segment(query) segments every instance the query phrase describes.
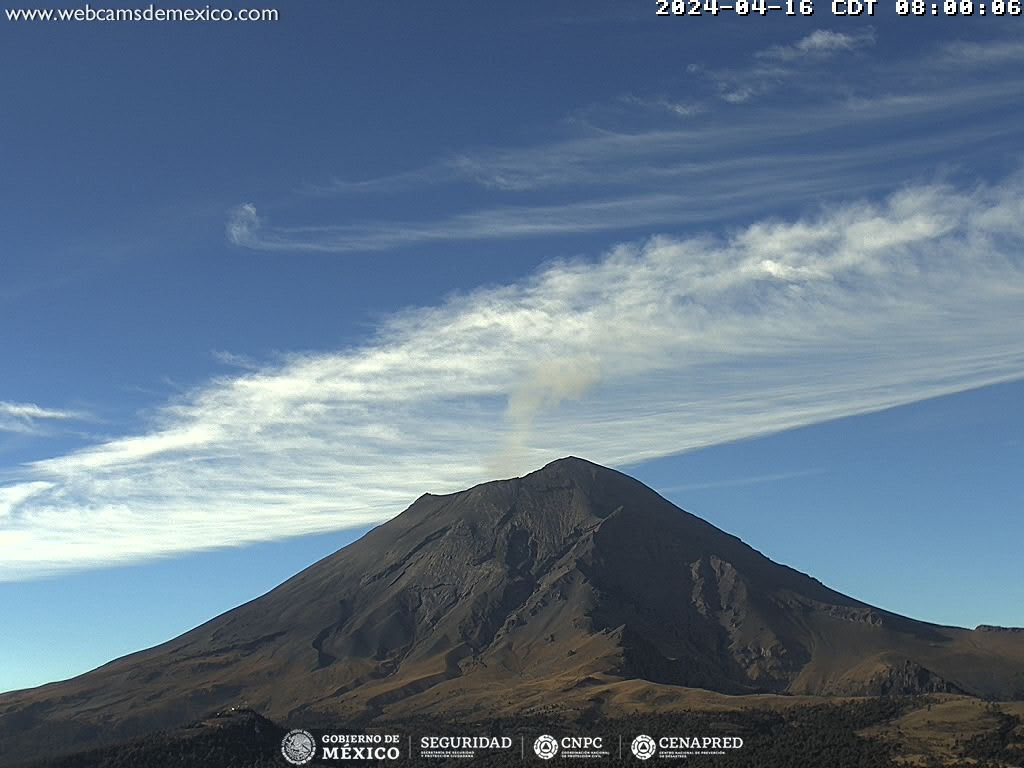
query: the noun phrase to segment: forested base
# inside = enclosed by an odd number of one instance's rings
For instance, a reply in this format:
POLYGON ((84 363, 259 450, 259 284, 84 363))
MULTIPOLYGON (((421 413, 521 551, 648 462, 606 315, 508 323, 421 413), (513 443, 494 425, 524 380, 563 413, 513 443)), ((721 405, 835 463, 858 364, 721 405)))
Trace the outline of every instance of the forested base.
POLYGON ((962 754, 977 761, 975 765, 979 768, 1001 768, 1006 765, 1024 765, 1024 726, 1020 717, 1001 712, 993 705, 989 705, 991 714, 997 718, 999 723, 998 727, 988 733, 974 737, 962 745, 962 754))
MULTIPOLYGON (((409 736, 510 736, 514 748, 469 759, 415 759, 407 757, 386 763, 314 759, 308 766, 353 765, 437 766, 587 765, 626 766, 679 764, 731 768, 894 768, 899 765, 900 745, 857 735, 865 729, 884 724, 928 703, 925 697, 907 698, 876 698, 838 704, 822 704, 775 711, 747 709, 723 712, 695 712, 665 715, 636 715, 604 720, 593 715, 572 721, 532 717, 457 724, 437 719, 419 719, 375 727, 370 731, 402 735, 402 753, 408 750, 409 736), (692 756, 685 760, 652 759, 644 763, 633 757, 628 746, 639 733, 654 736, 726 736, 743 738, 743 748, 723 750, 724 754, 692 756), (598 761, 557 759, 545 762, 533 756, 533 741, 542 733, 560 736, 601 736, 611 757, 598 761)), ((236 710, 216 714, 179 730, 154 734, 127 743, 56 758, 25 763, 26 768, 287 768, 279 748, 286 729, 252 711, 236 710)), ((990 712, 998 721, 998 728, 957 745, 957 755, 932 756, 925 763, 936 768, 959 766, 994 768, 1024 764, 1024 735, 1021 718, 1001 712, 993 705, 990 712)), ((363 733, 363 729, 324 719, 318 723, 312 718, 301 725, 314 733, 363 733)))
POLYGON ((124 743, 50 759, 38 760, 24 763, 25 768, 275 768, 288 765, 281 756, 280 749, 285 729, 254 712, 242 710, 216 714, 184 728, 166 732, 159 732, 124 743))

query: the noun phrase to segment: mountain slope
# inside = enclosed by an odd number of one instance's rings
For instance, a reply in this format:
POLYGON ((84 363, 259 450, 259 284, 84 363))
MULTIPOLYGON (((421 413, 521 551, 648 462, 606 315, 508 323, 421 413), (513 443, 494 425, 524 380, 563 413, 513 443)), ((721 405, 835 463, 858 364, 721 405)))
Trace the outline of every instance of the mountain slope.
POLYGON ((518 479, 488 483, 449 496, 424 495, 402 514, 264 595, 160 646, 120 659, 73 680, 0 696, 0 755, 37 746, 42 734, 52 748, 109 741, 187 722, 215 709, 241 704, 281 722, 301 717, 368 718, 457 711, 463 699, 482 712, 515 709, 517 691, 548 691, 548 706, 558 707, 559 691, 638 680, 658 685, 698 687, 726 693, 872 694, 941 691, 1004 698, 1024 696, 1024 635, 994 630, 975 631, 931 625, 879 610, 836 592, 803 574, 772 562, 736 538, 683 511, 629 476, 571 457, 518 479))

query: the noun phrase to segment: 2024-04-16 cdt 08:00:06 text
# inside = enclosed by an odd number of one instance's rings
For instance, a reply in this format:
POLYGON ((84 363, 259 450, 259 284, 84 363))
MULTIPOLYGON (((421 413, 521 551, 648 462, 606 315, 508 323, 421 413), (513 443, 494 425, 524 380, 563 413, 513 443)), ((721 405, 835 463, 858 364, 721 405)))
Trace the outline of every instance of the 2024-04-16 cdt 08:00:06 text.
MULTIPOLYGON (((815 12, 814 0, 786 0, 780 3, 767 0, 735 0, 729 4, 715 0, 656 0, 656 15, 668 17, 699 16, 716 16, 726 13, 742 16, 764 16, 770 14, 782 14, 788 16, 812 16, 815 12)), ((926 0, 895 0, 892 6, 897 16, 1004 16, 1019 17, 1022 13, 1021 0, 988 0, 980 3, 975 0, 944 0, 940 3, 926 0)), ((833 16, 875 16, 879 6, 879 0, 832 0, 826 5, 833 16)))

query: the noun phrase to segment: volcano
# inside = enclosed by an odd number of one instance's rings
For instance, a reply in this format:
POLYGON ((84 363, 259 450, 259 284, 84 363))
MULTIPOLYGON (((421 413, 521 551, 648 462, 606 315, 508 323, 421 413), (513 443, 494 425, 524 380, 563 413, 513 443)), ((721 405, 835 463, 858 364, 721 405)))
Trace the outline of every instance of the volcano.
POLYGON ((629 476, 576 458, 565 458, 521 478, 491 482, 451 495, 424 495, 398 516, 260 597, 160 646, 125 657, 71 680, 0 696, 0 762, 40 751, 76 749, 181 725, 215 711, 241 706, 279 722, 315 717, 358 723, 424 715, 494 714, 575 706, 581 691, 612 708, 628 692, 631 701, 682 701, 696 689, 726 694, 849 695, 955 693, 1004 699, 1024 698, 1024 634, 989 626, 973 630, 929 624, 881 610, 830 589, 812 577, 772 561, 736 538, 677 507, 629 476))

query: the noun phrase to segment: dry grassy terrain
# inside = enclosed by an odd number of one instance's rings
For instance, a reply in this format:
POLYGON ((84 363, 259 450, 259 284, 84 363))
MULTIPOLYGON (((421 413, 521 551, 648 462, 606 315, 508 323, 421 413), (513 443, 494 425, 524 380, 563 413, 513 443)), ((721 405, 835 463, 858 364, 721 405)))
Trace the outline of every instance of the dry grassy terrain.
POLYGON ((863 736, 892 744, 897 750, 896 762, 910 766, 951 766, 988 764, 1003 766, 1024 766, 1024 702, 987 702, 968 697, 935 695, 925 703, 888 722, 861 731, 863 736), (991 755, 981 746, 986 743, 1003 748, 991 755), (1006 725, 1011 725, 1005 739, 1000 732, 1006 725))

